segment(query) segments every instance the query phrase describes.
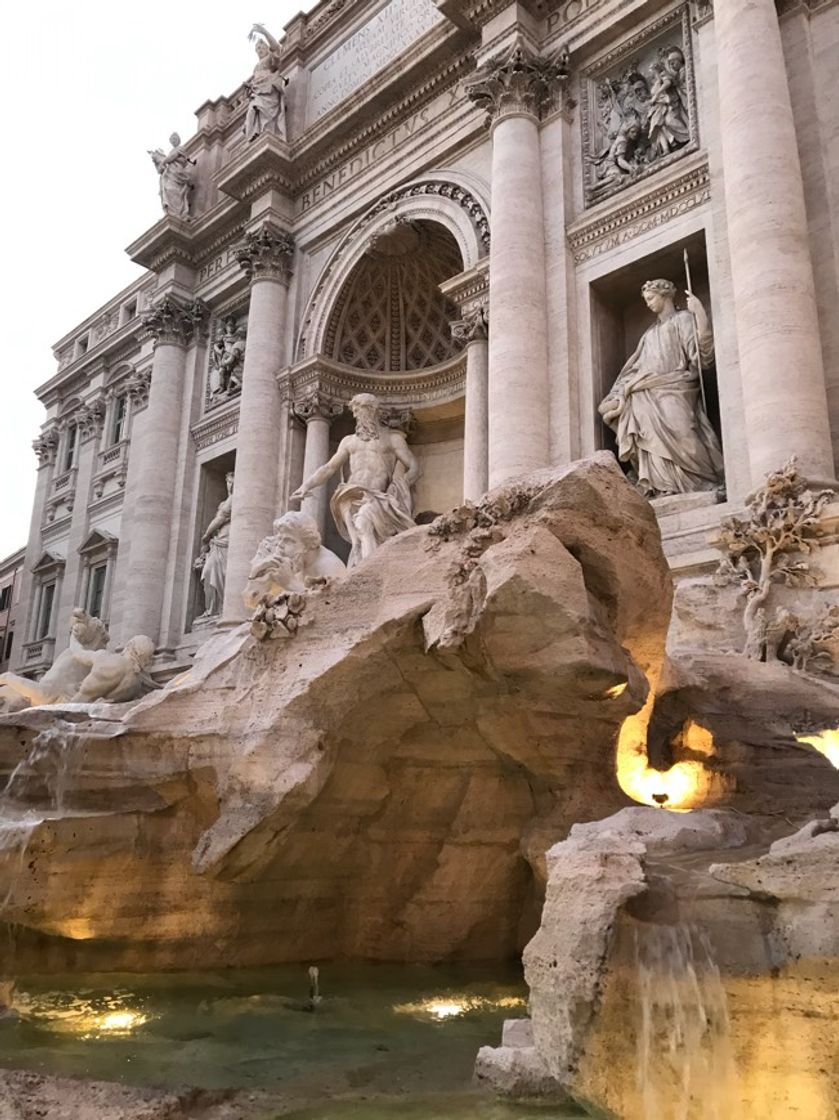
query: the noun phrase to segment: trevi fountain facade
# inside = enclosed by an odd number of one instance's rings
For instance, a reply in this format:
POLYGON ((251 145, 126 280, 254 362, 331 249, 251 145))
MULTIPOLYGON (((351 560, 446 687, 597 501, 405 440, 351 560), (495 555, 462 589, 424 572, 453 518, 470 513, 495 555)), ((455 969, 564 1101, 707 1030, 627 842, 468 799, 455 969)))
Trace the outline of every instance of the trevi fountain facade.
POLYGON ((47 414, 36 439, 37 485, 9 671, 0 676, 0 1116, 155 1118, 602 1116, 628 1120, 836 1120, 839 1104, 839 3, 823 0, 323 0, 282 28, 253 25, 254 71, 234 93, 200 105, 195 134, 150 151, 149 190, 159 189, 162 218, 127 248, 144 274, 56 344, 57 372, 37 391, 47 414))

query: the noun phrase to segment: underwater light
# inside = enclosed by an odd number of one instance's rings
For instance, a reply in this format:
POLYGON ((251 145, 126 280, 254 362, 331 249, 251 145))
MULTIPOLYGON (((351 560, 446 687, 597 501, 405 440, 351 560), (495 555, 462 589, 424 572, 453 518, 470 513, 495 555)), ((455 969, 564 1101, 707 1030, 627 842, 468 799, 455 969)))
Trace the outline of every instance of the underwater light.
POLYGON ((112 1034, 122 1034, 129 1033, 147 1021, 147 1016, 139 1012, 127 1010, 121 1011, 112 1011, 94 1017, 95 1021, 95 1028, 99 1033, 112 1034))
POLYGON ((456 1018, 475 1011, 485 1011, 503 1008, 524 1007, 525 999, 517 996, 503 996, 495 999, 468 995, 454 995, 397 1005, 393 1006, 393 1011, 400 1014, 408 1014, 440 1021, 456 1018))

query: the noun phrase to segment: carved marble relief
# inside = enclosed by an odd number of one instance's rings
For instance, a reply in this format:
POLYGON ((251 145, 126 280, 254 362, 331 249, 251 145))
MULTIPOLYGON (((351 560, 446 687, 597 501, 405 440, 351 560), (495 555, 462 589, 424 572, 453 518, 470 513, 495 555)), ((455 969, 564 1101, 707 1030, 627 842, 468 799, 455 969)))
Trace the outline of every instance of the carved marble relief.
POLYGON ((239 394, 241 389, 246 339, 246 325, 243 317, 230 313, 214 323, 211 345, 209 349, 208 408, 221 403, 239 394))
POLYGON ((592 205, 661 169, 698 147, 696 103, 688 7, 668 15, 622 43, 582 75, 582 120, 586 205, 592 205))

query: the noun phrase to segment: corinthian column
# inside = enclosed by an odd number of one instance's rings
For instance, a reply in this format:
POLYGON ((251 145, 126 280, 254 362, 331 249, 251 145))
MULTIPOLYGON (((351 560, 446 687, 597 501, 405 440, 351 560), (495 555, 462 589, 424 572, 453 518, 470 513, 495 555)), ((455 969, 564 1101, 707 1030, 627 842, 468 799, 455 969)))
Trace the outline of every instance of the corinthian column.
POLYGON ((143 326, 154 336, 155 344, 146 420, 142 439, 132 445, 129 466, 131 492, 137 496, 132 509, 132 529, 121 630, 123 640, 143 633, 158 642, 165 588, 162 574, 165 570, 170 538, 187 348, 206 313, 205 307, 196 302, 188 306, 168 294, 143 316, 143 326))
POLYGON ((492 313, 489 330, 488 377, 489 487, 549 463, 549 402, 545 257, 539 117, 561 75, 559 65, 532 56, 519 41, 507 53, 487 61, 466 85, 467 96, 490 112, 492 142, 492 198, 489 288, 492 313))
POLYGON ((251 284, 247 339, 243 367, 236 458, 236 474, 225 585, 224 618, 230 622, 244 618, 242 594, 257 545, 271 530, 276 511, 280 434, 283 421, 283 404, 275 376, 282 359, 282 346, 286 328, 286 307, 293 243, 289 235, 266 224, 258 230, 248 233, 238 247, 237 257, 251 284))
POLYGON ((752 482, 756 484, 796 453, 802 472, 814 480, 834 477, 824 371, 796 132, 774 0, 714 0, 724 177, 733 288, 747 441, 752 482))
MULTIPOLYGON (((330 398, 319 390, 315 389, 295 402, 293 407, 294 415, 306 425, 306 436, 302 479, 309 479, 330 458, 330 422, 343 413, 343 404, 330 398)), ((327 487, 320 487, 301 502, 301 512, 308 514, 316 521, 322 537, 326 531, 327 487)))
POLYGON ((486 308, 478 307, 464 313, 461 320, 453 321, 450 325, 453 338, 460 343, 466 345, 466 372, 463 475, 463 499, 469 501, 476 501, 486 492, 488 484, 488 406, 487 385, 488 363, 488 319, 486 308))

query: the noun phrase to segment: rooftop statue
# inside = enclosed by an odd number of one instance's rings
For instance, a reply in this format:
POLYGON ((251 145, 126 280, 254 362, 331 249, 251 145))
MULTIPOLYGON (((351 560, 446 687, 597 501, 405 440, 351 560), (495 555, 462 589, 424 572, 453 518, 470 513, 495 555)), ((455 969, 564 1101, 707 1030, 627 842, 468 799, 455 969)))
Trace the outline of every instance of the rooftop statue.
POLYGON ((651 497, 717 489, 723 483, 722 451, 701 399, 701 368, 711 365, 714 355, 714 341, 709 320, 700 300, 688 292, 686 310, 675 309, 676 286, 669 280, 661 279, 645 282, 641 291, 648 308, 657 315, 657 322, 648 328, 598 409, 605 423, 616 432, 619 458, 630 466, 640 491, 651 497))
POLYGON ((245 138, 250 142, 264 132, 270 132, 286 140, 285 109, 283 89, 289 82, 279 73, 280 45, 262 24, 254 24, 248 38, 254 42, 258 60, 251 78, 245 83, 249 100, 244 126, 245 138))
POLYGON ((88 671, 88 664, 81 654, 104 649, 109 641, 108 629, 104 622, 91 616, 79 607, 70 612, 70 643, 68 648, 62 651, 41 679, 37 681, 11 673, 0 674, 0 711, 11 712, 38 705, 66 702, 71 700, 78 690, 88 671))
POLYGON ((195 568, 199 570, 204 593, 205 609, 199 619, 207 619, 215 617, 221 613, 224 597, 228 549, 229 529, 232 513, 234 474, 230 471, 226 476, 227 496, 219 505, 215 514, 202 535, 201 542, 201 550, 195 561, 195 568))
POLYGON ((167 155, 160 148, 149 152, 160 178, 160 198, 164 212, 180 219, 188 219, 190 215, 190 200, 193 178, 192 168, 197 161, 188 156, 181 144, 179 133, 173 133, 169 139, 172 148, 167 155))
POLYGON ((291 501, 302 501, 309 493, 323 485, 338 472, 348 468, 348 476, 336 488, 329 503, 336 527, 343 538, 351 543, 349 568, 369 557, 384 540, 414 526, 411 488, 419 476, 420 468, 402 433, 386 428, 380 420, 380 402, 373 394, 361 393, 353 397, 349 406, 356 420, 356 432, 342 440, 334 456, 309 478, 292 496, 291 501))

